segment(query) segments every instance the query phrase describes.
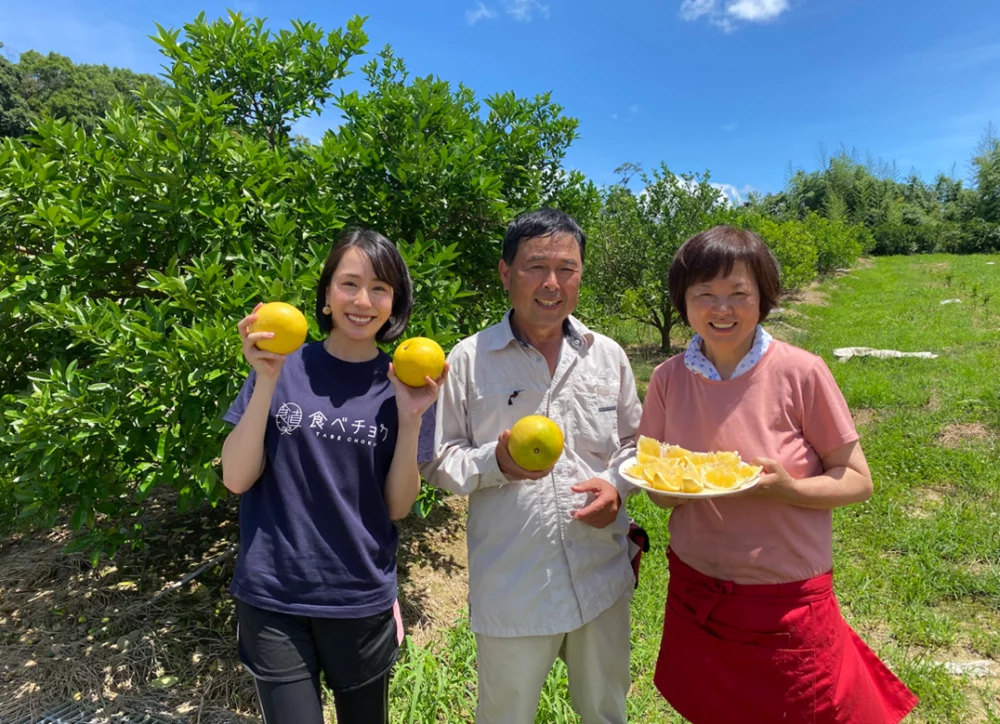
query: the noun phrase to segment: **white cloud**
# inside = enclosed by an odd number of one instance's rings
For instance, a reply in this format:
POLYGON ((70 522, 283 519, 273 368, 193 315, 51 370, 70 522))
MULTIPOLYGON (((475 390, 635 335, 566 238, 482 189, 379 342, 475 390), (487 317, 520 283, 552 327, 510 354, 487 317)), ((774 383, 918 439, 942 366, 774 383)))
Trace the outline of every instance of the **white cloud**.
MULTIPOLYGON (((550 14, 550 7, 537 0, 503 0, 502 4, 503 12, 518 22, 529 23, 537 17, 548 18, 550 14)), ((466 11, 466 21, 470 26, 484 20, 492 20, 498 18, 498 11, 492 7, 487 5, 480 0, 474 8, 466 11)))
POLYGON ((733 32, 741 22, 756 23, 768 22, 775 19, 790 8, 790 0, 683 0, 680 9, 680 15, 683 20, 694 21, 704 17, 710 22, 727 32, 733 32))
POLYGON ((507 14, 511 16, 518 22, 531 22, 534 18, 536 14, 544 18, 548 18, 550 13, 550 8, 537 0, 508 0, 505 5, 505 10, 507 14))
MULTIPOLYGON (((715 182, 709 182, 709 186, 716 190, 717 205, 730 207, 739 206, 756 190, 752 185, 747 184, 740 188, 735 185, 715 182)), ((697 194, 699 187, 699 181, 693 178, 689 179, 676 175, 675 180, 678 187, 684 192, 691 194, 697 194)), ((648 196, 648 188, 642 188, 635 193, 638 198, 644 198, 648 196)))
POLYGON ((482 20, 491 20, 496 18, 496 12, 481 2, 479 2, 476 8, 471 10, 466 10, 466 20, 469 25, 473 25, 482 20))
POLYGON ((749 184, 744 185, 741 189, 731 184, 711 182, 708 184, 717 189, 728 204, 735 206, 741 205, 747 198, 751 192, 755 191, 754 187, 749 184))
POLYGON ((751 22, 762 22, 772 20, 788 9, 790 0, 735 0, 727 5, 726 10, 727 14, 740 20, 751 22))
POLYGON ((718 12, 718 0, 683 0, 680 11, 682 19, 690 21, 696 20, 704 15, 714 14, 718 12))

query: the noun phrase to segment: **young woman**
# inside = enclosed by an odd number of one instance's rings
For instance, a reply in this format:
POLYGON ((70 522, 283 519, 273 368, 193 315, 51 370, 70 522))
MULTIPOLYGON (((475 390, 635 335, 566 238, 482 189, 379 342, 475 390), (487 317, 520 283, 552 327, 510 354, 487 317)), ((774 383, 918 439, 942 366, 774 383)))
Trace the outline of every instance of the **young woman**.
POLYGON ((729 722, 836 722, 846 724, 896 724, 916 705, 916 698, 844 621, 832 589, 832 508, 867 501, 873 490, 871 475, 846 403, 823 359, 771 337, 761 326, 780 293, 778 264, 756 234, 721 225, 692 237, 678 250, 668 277, 672 304, 696 333, 686 352, 664 361, 652 374, 639 433, 697 451, 733 451, 763 467, 760 483, 743 494, 700 501, 650 495, 656 504, 673 510, 670 520, 669 581, 663 636, 654 681, 669 703, 693 724, 725 724, 729 722))
POLYGON ((397 339, 406 328, 412 309, 412 287, 406 266, 393 243, 374 231, 353 229, 344 234, 327 257, 317 288, 316 317, 327 337, 284 356, 260 350, 255 343, 272 335, 249 332, 254 313, 239 322, 244 356, 253 369, 224 419, 235 425, 222 447, 223 484, 242 497, 240 509, 240 550, 231 591, 237 601, 239 656, 254 677, 266 724, 323 724, 320 671, 332 691, 339 724, 388 722, 388 683, 399 645, 395 615, 397 530, 392 522, 407 515, 420 489, 419 463, 432 458, 433 403, 445 374, 421 388, 410 388, 397 380, 388 357, 375 343, 397 339))

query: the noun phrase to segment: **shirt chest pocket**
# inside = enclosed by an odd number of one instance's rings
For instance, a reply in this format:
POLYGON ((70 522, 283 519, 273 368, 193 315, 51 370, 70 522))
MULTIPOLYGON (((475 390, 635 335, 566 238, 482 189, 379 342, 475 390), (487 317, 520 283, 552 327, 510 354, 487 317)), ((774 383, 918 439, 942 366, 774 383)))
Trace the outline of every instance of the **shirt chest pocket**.
POLYGON ((524 381, 513 380, 511 381, 485 383, 478 387, 474 396, 469 399, 468 410, 476 445, 482 445, 495 440, 503 431, 511 428, 516 421, 525 416, 536 413, 545 392, 529 389, 524 381))
POLYGON ((619 386, 617 379, 613 379, 609 376, 592 374, 580 376, 574 383, 575 399, 574 413, 576 440, 576 446, 605 458, 609 457, 621 446, 618 431, 619 386))

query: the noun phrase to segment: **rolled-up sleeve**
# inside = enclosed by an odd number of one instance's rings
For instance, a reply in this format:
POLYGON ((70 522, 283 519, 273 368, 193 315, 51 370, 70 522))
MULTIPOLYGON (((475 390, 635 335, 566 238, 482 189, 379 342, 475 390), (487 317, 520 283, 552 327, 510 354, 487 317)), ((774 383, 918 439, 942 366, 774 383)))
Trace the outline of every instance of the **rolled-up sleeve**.
POLYGON ((509 482, 500 469, 496 457, 496 440, 477 446, 468 412, 471 359, 468 352, 463 345, 458 345, 449 356, 449 374, 439 395, 436 414, 435 453, 434 460, 421 466, 421 473, 430 484, 450 492, 466 496, 481 488, 503 485, 509 482))

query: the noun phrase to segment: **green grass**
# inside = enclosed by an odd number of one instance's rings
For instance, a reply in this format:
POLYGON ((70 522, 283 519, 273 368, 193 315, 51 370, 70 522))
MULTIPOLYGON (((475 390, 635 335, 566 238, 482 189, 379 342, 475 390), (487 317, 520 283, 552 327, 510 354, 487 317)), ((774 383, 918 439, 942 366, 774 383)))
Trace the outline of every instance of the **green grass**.
MULTIPOLYGON (((873 648, 922 699, 912 722, 1000 722, 998 682, 951 676, 937 662, 973 658, 1000 660, 1000 337, 1000 264, 988 266, 989 256, 878 258, 872 266, 822 284, 829 306, 795 304, 769 327, 793 342, 825 357, 856 416, 877 489, 871 501, 834 513, 835 586, 846 617, 873 648), (831 350, 842 345, 937 352, 937 360, 856 358, 841 364, 831 350), (975 433, 946 447, 941 437, 951 429, 975 433), (964 303, 941 306, 940 300, 960 297, 964 303)), ((433 648, 407 650, 392 685, 393 722, 470 722, 475 708, 475 639, 464 622, 443 634, 433 648)), ((644 559, 641 584, 632 606, 633 687, 629 697, 629 718, 636 722, 681 722, 656 692, 651 681, 662 623, 666 578, 667 515, 638 495, 629 501, 630 513, 650 531, 654 548, 644 559)), ((537 722, 578 722, 569 705, 565 666, 558 664, 547 681, 537 722)), ((659 356, 645 352, 633 361, 641 395, 659 356)), ((641 344, 640 330, 618 330, 624 343, 641 344)))

